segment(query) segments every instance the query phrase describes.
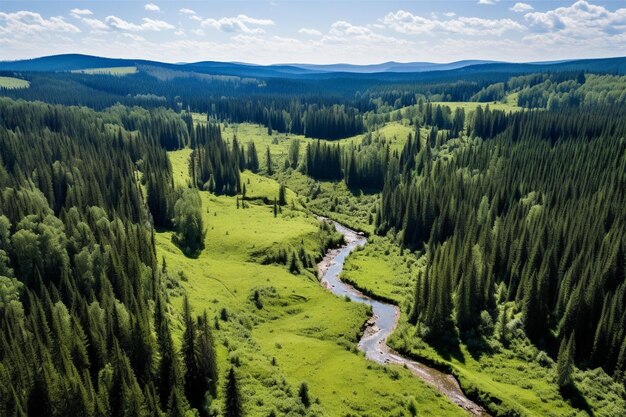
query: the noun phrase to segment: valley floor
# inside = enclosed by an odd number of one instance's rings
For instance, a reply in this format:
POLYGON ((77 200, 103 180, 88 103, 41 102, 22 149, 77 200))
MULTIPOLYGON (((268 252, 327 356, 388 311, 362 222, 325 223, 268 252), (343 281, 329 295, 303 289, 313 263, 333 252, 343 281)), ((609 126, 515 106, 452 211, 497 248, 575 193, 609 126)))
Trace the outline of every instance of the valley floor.
MULTIPOLYGON (((187 293, 196 314, 206 310, 215 319, 220 369, 223 375, 233 363, 239 367, 249 416, 267 416, 273 410, 280 415, 387 416, 419 415, 438 416, 465 415, 463 411, 405 369, 379 366, 366 360, 355 347, 369 313, 364 306, 342 300, 322 289, 311 270, 293 276, 285 265, 261 264, 264 254, 281 247, 303 246, 312 251, 320 251, 316 219, 308 210, 328 216, 357 229, 374 232, 370 220, 379 195, 352 192, 342 183, 317 182, 295 171, 287 170, 270 178, 245 171, 242 175, 250 201, 247 209, 237 209, 236 197, 215 196, 202 191, 204 219, 207 228, 206 247, 197 259, 186 258, 173 243, 169 231, 157 235, 158 256, 166 262, 170 276, 182 276, 182 289, 172 289, 172 303, 179 307, 183 290, 187 293), (279 182, 288 185, 288 203, 276 218, 266 201, 272 201, 278 194, 279 182), (302 382, 307 382, 314 402, 309 409, 303 408, 296 391, 302 382), (315 198, 307 197, 316 186, 320 189, 315 198)), ((402 250, 388 237, 372 237, 366 247, 349 256, 342 278, 370 294, 398 304, 402 312, 399 326, 389 344, 399 351, 453 372, 468 395, 479 399, 496 415, 545 416, 619 416, 626 408, 624 389, 601 370, 579 371, 573 373, 581 400, 574 404, 563 399, 555 383, 555 364, 531 344, 517 342, 508 347, 496 346, 489 352, 479 352, 461 343, 457 352, 439 352, 419 338, 414 326, 408 324, 407 314, 413 294, 416 274, 426 262, 420 254, 402 250)), ((236 133, 241 144, 254 140, 260 155, 269 146, 275 166, 282 166, 286 157, 288 137, 284 134, 268 135, 265 128, 250 124, 228 126, 223 136, 228 140, 236 133)), ((169 152, 176 182, 183 187, 188 180, 187 163, 190 150, 169 152)), ((400 148, 410 127, 406 122, 396 121, 381 127, 379 134, 390 135, 394 147, 400 148)), ((353 137, 339 143, 359 143, 363 137, 353 137)), ((303 148, 310 139, 301 138, 303 148)))
MULTIPOLYGON (((405 369, 383 367, 369 362, 356 348, 361 329, 370 314, 364 306, 338 298, 322 288, 313 274, 307 271, 294 276, 283 265, 264 265, 259 262, 259 255, 277 245, 302 245, 312 250, 319 246, 317 239, 317 219, 290 204, 296 195, 289 193, 289 205, 275 218, 271 206, 251 201, 247 209, 236 209, 236 197, 214 196, 202 191, 204 221, 207 228, 205 247, 197 259, 188 258, 171 242, 171 232, 158 233, 156 242, 159 259, 163 259, 169 274, 181 280, 182 288, 188 295, 195 313, 199 314, 206 309, 210 317, 214 317, 219 329, 215 331, 221 375, 225 375, 231 364, 237 364, 244 394, 246 411, 248 416, 267 416, 272 410, 280 415, 379 416, 411 415, 409 410, 415 409, 419 415, 449 416, 464 415, 463 411, 405 369), (298 387, 306 380, 313 403, 307 411, 298 399, 298 387), (254 301, 256 291, 259 295, 261 309, 254 301)), ((273 199, 278 190, 278 182, 250 173, 244 173, 242 177, 251 198, 264 196, 273 199)), ((175 174, 186 172, 181 166, 188 151, 179 151, 170 154, 175 174)), ((174 287, 170 292, 173 305, 180 308, 182 291, 174 287)))

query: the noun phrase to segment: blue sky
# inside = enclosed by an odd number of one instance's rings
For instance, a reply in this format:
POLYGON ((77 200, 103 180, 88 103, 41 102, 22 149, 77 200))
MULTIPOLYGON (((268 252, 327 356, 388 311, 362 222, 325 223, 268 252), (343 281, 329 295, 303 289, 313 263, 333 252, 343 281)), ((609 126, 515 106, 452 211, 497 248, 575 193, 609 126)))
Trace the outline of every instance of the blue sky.
POLYGON ((415 61, 448 62, 464 59, 485 59, 515 61, 534 61, 589 57, 626 56, 626 1, 529 1, 520 2, 500 0, 428 1, 305 1, 185 1, 113 1, 107 0, 55 1, 1 0, 0 5, 0 60, 11 60, 63 53, 81 53, 112 57, 152 59, 169 62, 188 62, 206 60, 251 62, 261 64, 295 62, 308 63, 332 63, 343 62, 363 64, 391 61, 415 61))

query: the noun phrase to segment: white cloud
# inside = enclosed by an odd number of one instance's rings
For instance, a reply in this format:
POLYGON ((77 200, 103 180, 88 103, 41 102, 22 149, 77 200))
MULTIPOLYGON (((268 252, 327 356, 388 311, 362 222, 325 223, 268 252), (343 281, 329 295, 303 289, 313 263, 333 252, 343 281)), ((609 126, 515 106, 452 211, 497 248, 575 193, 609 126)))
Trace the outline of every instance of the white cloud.
POLYGON ((458 17, 450 19, 441 20, 432 18, 431 19, 422 17, 403 10, 400 10, 396 12, 387 14, 381 21, 388 27, 399 33, 408 34, 420 34, 440 32, 443 33, 455 33, 476 36, 486 36, 501 35, 507 31, 518 30, 523 30, 524 26, 511 19, 487 19, 475 17, 458 17))
POLYGON ((399 10, 394 13, 388 13, 381 21, 390 28, 397 32, 407 34, 419 34, 433 31, 439 26, 439 22, 435 20, 422 17, 403 10, 399 10))
MULTIPOLYGON (((161 20, 135 18, 128 21, 130 14, 98 19, 92 14, 72 14, 73 18, 53 17, 32 12, 0 12, 0 56, 15 59, 60 53, 104 53, 110 56, 164 60, 175 62, 208 59, 224 61, 243 61, 260 63, 301 62, 331 63, 335 62, 370 63, 394 60, 399 61, 434 60, 439 62, 478 58, 483 59, 529 61, 626 55, 626 7, 608 1, 602 6, 593 4, 593 0, 580 1, 569 0, 551 8, 542 2, 542 11, 526 10, 516 15, 508 9, 516 8, 515 1, 505 4, 501 1, 495 6, 512 15, 510 20, 497 17, 488 18, 474 10, 474 14, 461 16, 440 12, 435 17, 428 11, 418 15, 400 10, 357 25, 345 20, 337 21, 323 31, 320 27, 296 27, 292 38, 279 28, 271 33, 264 33, 274 22, 268 19, 256 19, 245 15, 224 18, 208 19, 204 25, 172 25, 161 20), (230 36, 214 36, 215 29, 230 32, 230 36)), ((204 21, 196 14, 175 8, 178 19, 204 21)), ((156 0, 144 0, 141 4, 156 0)))
POLYGON ((332 24, 328 34, 322 38, 322 42, 339 43, 349 43, 353 46, 355 41, 365 44, 377 43, 382 44, 388 44, 405 45, 409 43, 407 40, 386 36, 378 33, 367 27, 354 25, 346 21, 337 21, 332 24))
POLYGON ((546 13, 537 12, 535 13, 529 13, 524 16, 529 25, 537 30, 546 31, 565 29, 565 25, 560 16, 552 11, 546 13))
POLYGON ((456 16, 456 13, 454 12, 447 12, 442 14, 447 17, 452 17, 456 16))
POLYGON ((524 16, 526 20, 532 28, 539 32, 556 32, 560 31, 570 36, 581 37, 580 38, 603 35, 614 35, 623 34, 626 30, 626 8, 617 9, 612 12, 602 6, 594 5, 584 0, 580 0, 567 7, 561 7, 545 12, 536 12, 528 13, 524 16))
POLYGON ((157 5, 153 3, 148 3, 144 5, 144 9, 147 11, 154 11, 158 12, 160 11, 160 7, 157 5))
POLYGON ((321 32, 315 29, 309 28, 302 28, 298 30, 299 33, 311 36, 321 36, 322 34, 321 32))
POLYGON ((190 15, 194 15, 197 13, 193 10, 188 8, 181 8, 180 10, 179 8, 179 13, 184 14, 190 15))
POLYGON ((88 9, 83 9, 75 8, 70 11, 70 13, 71 15, 76 18, 80 18, 83 16, 90 15, 94 14, 88 9))
POLYGON ((121 35, 132 40, 136 42, 143 42, 147 40, 143 37, 135 34, 128 33, 124 33, 121 35))
POLYGON ((260 34, 265 33, 265 30, 261 28, 252 26, 267 26, 274 25, 273 21, 269 19, 259 19, 246 16, 246 15, 241 14, 235 17, 225 17, 218 19, 209 18, 201 22, 201 26, 204 28, 212 27, 223 32, 240 32, 248 34, 260 34))
POLYGON ((89 27, 93 30, 106 30, 110 28, 105 24, 105 23, 98 19, 92 18, 83 18, 82 21, 85 25, 89 27))
POLYGON ((511 19, 486 19, 474 17, 460 17, 444 23, 451 25, 450 32, 466 34, 467 35, 501 35, 507 31, 519 31, 524 29, 524 26, 520 24, 516 21, 511 19))
POLYGON ((67 22, 60 16, 47 18, 42 17, 39 13, 28 11, 19 11, 10 13, 0 12, 0 23, 4 22, 4 26, 0 24, 0 33, 5 31, 8 36, 25 36, 39 34, 64 33, 77 33, 81 30, 74 25, 67 22))
POLYGON ((491 5, 495 4, 498 0, 479 0, 478 3, 478 4, 485 5, 491 5))
POLYGON ((542 12, 527 13, 524 17, 528 23, 533 33, 527 34, 521 41, 526 45, 530 45, 539 53, 551 56, 555 54, 564 55, 568 58, 575 54, 579 56, 607 56, 624 55, 626 48, 626 8, 622 8, 612 11, 602 6, 592 4, 584 0, 580 0, 568 6, 542 12))
POLYGON ((82 23, 88 27, 93 31, 100 32, 108 30, 109 28, 105 23, 98 19, 86 16, 92 16, 93 12, 87 9, 81 9, 75 8, 70 11, 70 13, 74 18, 79 19, 82 23))
POLYGON ((510 9, 512 11, 519 13, 526 12, 532 10, 534 10, 533 6, 527 3, 520 2, 516 2, 510 9))
POLYGON ((174 26, 164 21, 147 18, 143 18, 142 21, 144 23, 138 24, 128 22, 118 17, 114 16, 107 16, 105 20, 109 25, 116 28, 121 30, 134 32, 145 31, 160 31, 165 30, 174 29, 174 26))

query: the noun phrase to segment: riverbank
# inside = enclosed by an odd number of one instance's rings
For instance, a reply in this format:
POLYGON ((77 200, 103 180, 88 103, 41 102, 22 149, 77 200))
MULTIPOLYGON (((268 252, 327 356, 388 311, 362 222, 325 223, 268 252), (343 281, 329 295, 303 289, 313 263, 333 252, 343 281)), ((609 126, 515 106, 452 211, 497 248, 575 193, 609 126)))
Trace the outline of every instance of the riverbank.
POLYGON ((386 342, 388 337, 395 329, 398 323, 400 315, 399 308, 395 305, 377 300, 363 293, 351 285, 340 280, 340 276, 346 257, 359 246, 365 245, 367 239, 356 232, 332 220, 337 231, 343 234, 346 243, 341 248, 330 250, 318 265, 318 274, 322 285, 336 295, 348 298, 352 301, 369 305, 372 309, 372 317, 368 320, 366 327, 358 344, 358 348, 365 353, 366 358, 381 364, 393 364, 403 366, 445 395, 454 403, 472 415, 481 417, 489 415, 486 410, 466 397, 463 392, 457 380, 453 376, 401 355, 389 347, 386 342))

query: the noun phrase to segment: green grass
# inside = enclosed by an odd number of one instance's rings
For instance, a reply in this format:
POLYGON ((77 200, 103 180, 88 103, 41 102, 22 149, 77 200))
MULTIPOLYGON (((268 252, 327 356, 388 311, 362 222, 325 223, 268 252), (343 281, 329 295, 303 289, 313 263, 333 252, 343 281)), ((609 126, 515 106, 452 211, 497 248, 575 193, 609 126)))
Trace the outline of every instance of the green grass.
POLYGON ((301 203, 310 210, 317 214, 331 218, 355 229, 364 231, 370 234, 374 232, 374 227, 370 220, 374 220, 376 204, 380 195, 376 193, 371 194, 351 191, 343 181, 333 183, 324 181, 317 181, 299 172, 285 172, 281 172, 275 175, 279 180, 298 193, 301 203), (316 196, 316 191, 318 187, 321 192, 316 196))
POLYGON ((0 88, 9 89, 18 89, 27 88, 31 85, 28 81, 21 79, 11 77, 0 76, 0 88))
POLYGON ((284 133, 279 133, 275 131, 269 136, 266 126, 248 123, 243 123, 239 124, 228 124, 222 133, 223 138, 231 141, 235 133, 240 144, 247 146, 247 142, 254 141, 259 158, 260 168, 265 170, 266 164, 266 149, 269 145, 273 165, 275 170, 282 169, 292 140, 296 139, 300 140, 300 156, 303 157, 307 143, 311 143, 314 139, 306 138, 301 135, 296 135, 284 133))
MULTIPOLYGON (((364 305, 346 302, 321 287, 312 273, 290 274, 283 265, 263 265, 256 262, 258 255, 280 245, 303 245, 308 249, 319 248, 317 221, 310 214, 291 208, 291 201, 295 201, 296 195, 290 190, 287 195, 289 203, 278 217, 274 217, 271 206, 252 200, 247 209, 236 209, 235 197, 216 196, 201 191, 205 226, 207 230, 205 248, 196 259, 186 258, 172 242, 172 232, 159 232, 156 237, 157 255, 166 261, 168 274, 178 281, 188 295, 194 311, 199 314, 206 309, 210 317, 218 317, 222 308, 228 311, 229 321, 219 321, 220 329, 215 332, 222 381, 230 363, 238 362, 247 416, 266 416, 274 409, 278 415, 363 416, 408 415, 407 407, 411 398, 416 401, 420 415, 448 416, 465 415, 460 409, 402 368, 383 368, 368 361, 354 349, 361 327, 370 314, 364 305), (297 388, 302 381, 308 382, 313 404, 309 410, 304 410, 297 397, 297 388), (251 299, 256 290, 263 305, 260 310, 251 299)), ((249 197, 273 199, 278 191, 278 181, 246 172, 241 175, 249 197)), ((176 184, 185 184, 186 163, 189 150, 170 153, 176 184)), ((180 308, 182 298, 173 290, 170 300, 177 312, 180 308)), ((178 341, 182 330, 178 323, 174 333, 178 341)))
POLYGON ((168 154, 170 161, 172 165, 173 173, 173 177, 175 186, 180 187, 187 187, 189 183, 189 159, 191 155, 191 149, 186 148, 181 150, 170 152, 168 154))
POLYGON ((353 284, 367 293, 372 293, 391 301, 400 306, 415 292, 411 284, 421 263, 416 256, 404 252, 387 238, 373 236, 368 239, 368 244, 362 248, 353 252, 346 262, 342 275, 342 279, 353 284))
POLYGON ((71 71, 75 73, 80 73, 94 75, 105 75, 122 76, 137 73, 137 67, 133 66, 127 66, 125 67, 114 67, 100 68, 96 68, 76 70, 71 71))
POLYGON ((516 103, 516 99, 511 99, 507 98, 506 102, 502 103, 503 102, 433 102, 433 105, 445 105, 450 107, 452 111, 459 107, 464 109, 467 114, 473 111, 480 106, 484 109, 488 104, 491 110, 502 110, 507 112, 512 111, 518 111, 523 108, 518 107, 516 103))
MULTIPOLYGON (((282 170, 292 140, 296 139, 300 140, 300 158, 304 157, 307 144, 317 141, 317 139, 286 133, 280 133, 275 131, 269 136, 266 126, 250 123, 242 123, 238 124, 227 124, 222 132, 222 137, 231 142, 235 133, 240 144, 246 145, 250 140, 254 142, 257 150, 261 169, 265 169, 266 148, 269 146, 274 168, 278 170, 282 170)), ((406 120, 387 123, 372 133, 375 136, 384 137, 390 144, 392 150, 401 150, 409 133, 414 133, 414 128, 406 120)), ((337 144, 344 146, 351 144, 359 145, 365 137, 366 133, 334 141, 322 140, 323 142, 337 144)), ((194 113, 194 123, 206 123, 206 116, 194 113)), ((422 129, 422 138, 427 134, 428 130, 422 129)))

